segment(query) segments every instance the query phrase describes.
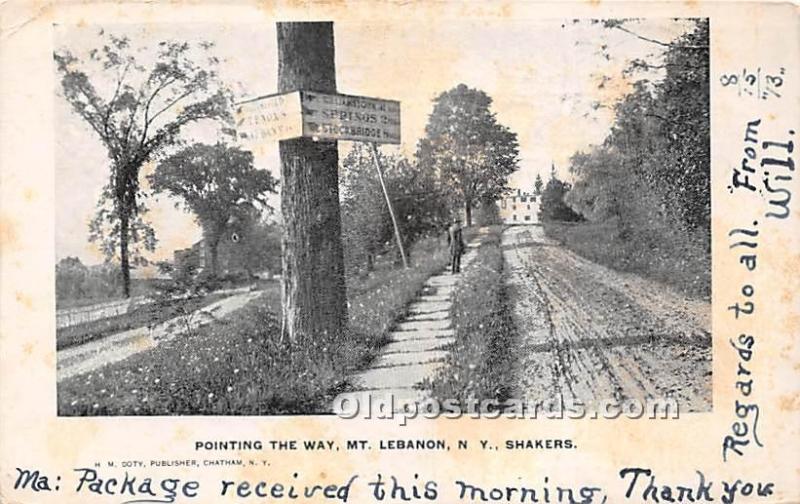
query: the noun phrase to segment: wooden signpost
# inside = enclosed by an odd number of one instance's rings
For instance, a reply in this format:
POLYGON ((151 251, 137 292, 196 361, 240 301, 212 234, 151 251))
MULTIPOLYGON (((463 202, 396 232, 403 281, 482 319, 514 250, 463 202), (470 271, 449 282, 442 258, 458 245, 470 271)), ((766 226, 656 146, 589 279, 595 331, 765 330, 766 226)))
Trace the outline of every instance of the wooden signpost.
POLYGON ((261 97, 239 103, 236 112, 236 125, 237 137, 244 143, 260 143, 303 137, 300 99, 299 92, 294 93, 278 94, 261 97))
POLYGON ((299 341, 306 337, 339 337, 347 330, 347 313, 338 183, 338 140, 370 142, 379 178, 387 201, 403 263, 408 266, 393 208, 384 183, 376 143, 400 144, 400 104, 396 101, 340 94, 336 92, 333 27, 331 22, 277 22, 279 67, 278 74, 278 94, 261 97, 239 103, 236 113, 237 136, 241 142, 255 146, 263 146, 265 142, 279 141, 281 164, 281 205, 283 221, 282 248, 283 283, 282 288, 282 335, 292 341, 299 341))
POLYGON ((321 140, 344 140, 396 144, 400 144, 400 104, 396 101, 340 94, 327 94, 309 91, 295 91, 289 93, 269 95, 238 103, 236 114, 237 134, 241 141, 277 141, 305 137, 321 140))
POLYGON ((400 144, 400 104, 396 101, 346 95, 334 95, 309 92, 300 92, 304 135, 324 139, 349 140, 376 143, 400 144))

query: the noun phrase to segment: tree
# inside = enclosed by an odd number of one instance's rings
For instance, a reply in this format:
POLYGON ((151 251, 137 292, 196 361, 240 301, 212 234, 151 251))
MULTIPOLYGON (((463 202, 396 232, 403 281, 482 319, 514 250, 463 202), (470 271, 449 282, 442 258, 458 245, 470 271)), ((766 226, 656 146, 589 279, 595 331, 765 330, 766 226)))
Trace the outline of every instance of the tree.
MULTIPOLYGON (((356 143, 342 162, 341 173, 342 227, 347 267, 371 271, 375 256, 396 246, 390 214, 377 176, 374 160, 366 144, 356 143)), ((419 237, 439 230, 447 220, 448 213, 447 202, 429 170, 424 170, 400 156, 386 154, 379 150, 379 158, 384 171, 384 179, 394 208, 406 252, 419 237)))
MULTIPOLYGON (((337 142, 302 137, 278 142, 281 164, 282 258, 282 338, 294 342, 323 342, 324 349, 348 336, 348 314, 339 194, 337 142)), ((278 92, 288 92, 303 89, 336 94, 336 81, 333 28, 333 22, 279 22, 277 26, 278 58, 278 92)))
POLYGON ((119 296, 121 284, 119 275, 108 263, 89 267, 85 266, 78 257, 64 257, 56 265, 56 297, 59 302, 91 299, 106 300, 119 296))
MULTIPOLYGON (((345 255, 346 265, 351 269, 363 269, 370 272, 373 268, 375 256, 383 251, 385 245, 392 237, 392 226, 385 200, 375 169, 374 162, 366 144, 356 143, 341 163, 342 236, 345 247, 345 255)), ((379 152, 382 164, 387 172, 384 177, 388 178, 388 172, 398 161, 379 152)))
POLYGON ((710 105, 709 82, 709 27, 707 19, 695 20, 695 28, 679 38, 667 49, 664 57, 665 77, 655 88, 656 106, 649 114, 657 121, 662 147, 658 152, 651 152, 654 157, 652 164, 654 178, 651 183, 664 185, 664 194, 669 195, 667 205, 673 205, 679 210, 676 214, 689 228, 702 230, 710 236, 711 209, 710 202, 710 105), (655 161, 662 156, 665 162, 661 163, 655 161))
POLYGON ((474 220, 478 226, 486 226, 502 224, 503 220, 500 214, 500 209, 496 200, 483 200, 477 209, 474 215, 474 220))
POLYGON ((638 176, 632 171, 627 172, 617 152, 597 148, 584 152, 579 152, 570 157, 570 171, 577 176, 576 182, 565 197, 565 202, 572 208, 590 221, 602 221, 615 218, 624 225, 631 217, 629 209, 633 200, 630 196, 637 193, 641 196, 641 187, 637 190, 638 176))
POLYGON ((397 158, 397 162, 392 165, 386 172, 387 186, 392 199, 404 240, 407 244, 406 248, 410 250, 410 245, 422 237, 441 232, 448 225, 450 218, 450 208, 447 188, 443 187, 433 171, 418 163, 413 163, 404 158, 397 158))
POLYGON ((78 257, 65 257, 58 262, 56 266, 56 292, 58 300, 73 299, 79 299, 85 297, 85 289, 84 284, 89 274, 89 270, 78 257))
POLYGON ((543 186, 544 186, 541 174, 537 173, 534 184, 534 194, 538 196, 542 194, 543 186))
POLYGON ((239 235, 239 241, 231 247, 232 249, 229 267, 247 272, 250 277, 265 270, 272 274, 279 274, 281 270, 281 232, 280 225, 254 213, 250 217, 237 223, 235 232, 239 235))
POLYGON ((149 179, 153 192, 167 193, 180 199, 187 210, 192 212, 203 229, 206 263, 212 277, 216 277, 218 273, 218 246, 223 235, 236 220, 246 220, 251 217, 247 214, 259 205, 267 209, 266 192, 275 192, 277 182, 268 171, 256 169, 253 164, 253 153, 234 147, 230 147, 222 143, 207 145, 198 143, 185 148, 163 160, 149 179))
POLYGON ((518 148, 517 135, 498 123, 494 114, 490 109, 492 99, 484 92, 462 84, 439 95, 434 101, 434 108, 426 127, 426 136, 418 143, 417 160, 421 166, 437 173, 443 185, 465 209, 467 224, 471 225, 473 207, 483 200, 494 200, 508 190, 508 176, 518 169, 518 148))
POLYGON ((614 105, 615 121, 611 131, 602 144, 572 157, 570 170, 579 179, 565 200, 590 220, 616 219, 621 232, 639 229, 652 234, 655 242, 666 228, 684 233, 698 231, 706 237, 706 245, 710 246, 710 198, 708 20, 693 20, 694 28, 671 42, 664 42, 639 36, 620 21, 607 22, 604 26, 626 32, 661 48, 660 58, 649 61, 633 60, 626 72, 629 76, 641 71, 661 70, 661 80, 649 77, 636 81, 631 92, 614 105))
POLYGON ((569 183, 563 182, 556 177, 552 176, 545 187, 541 199, 539 214, 539 221, 577 221, 581 219, 580 215, 574 212, 564 201, 564 197, 571 188, 569 183))
POLYGON ((672 41, 664 41, 640 35, 623 20, 607 20, 602 22, 606 28, 618 30, 651 44, 659 50, 654 58, 633 60, 625 71, 629 77, 644 74, 636 83, 632 92, 615 105, 616 121, 611 133, 604 143, 605 148, 616 149, 626 168, 637 171, 651 193, 658 195, 667 218, 676 220, 691 230, 710 230, 710 176, 709 27, 707 19, 687 20, 694 26, 672 41), (660 71, 661 79, 652 78, 653 71, 660 71))
POLYGON ((186 42, 166 41, 159 43, 155 55, 149 58, 143 48, 133 49, 127 36, 117 37, 100 30, 98 47, 79 57, 66 48, 53 52, 63 95, 78 116, 86 122, 97 135, 106 149, 109 160, 109 180, 99 199, 97 214, 90 226, 90 240, 99 243, 109 262, 118 255, 122 275, 124 295, 130 296, 130 266, 144 259, 137 253, 136 244, 151 252, 155 246, 155 233, 141 218, 146 211, 139 176, 141 167, 179 139, 179 134, 186 125, 205 119, 230 118, 230 97, 218 84, 214 68, 218 61, 205 53, 213 46, 206 42, 194 46, 186 42), (195 61, 198 54, 206 56, 202 62, 195 61), (152 64, 143 62, 154 58, 152 64))

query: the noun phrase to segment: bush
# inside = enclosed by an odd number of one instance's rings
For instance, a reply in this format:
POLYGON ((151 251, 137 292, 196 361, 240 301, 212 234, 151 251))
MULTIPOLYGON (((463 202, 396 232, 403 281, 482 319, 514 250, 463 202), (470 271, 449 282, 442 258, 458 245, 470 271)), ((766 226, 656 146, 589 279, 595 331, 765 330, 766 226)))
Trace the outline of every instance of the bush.
POLYGON ((558 241, 563 245, 588 259, 618 270, 633 272, 669 284, 685 294, 696 297, 710 297, 711 260, 706 250, 702 231, 691 232, 660 225, 654 220, 649 228, 624 226, 617 220, 598 222, 564 223, 544 222, 544 230, 547 236, 558 241))

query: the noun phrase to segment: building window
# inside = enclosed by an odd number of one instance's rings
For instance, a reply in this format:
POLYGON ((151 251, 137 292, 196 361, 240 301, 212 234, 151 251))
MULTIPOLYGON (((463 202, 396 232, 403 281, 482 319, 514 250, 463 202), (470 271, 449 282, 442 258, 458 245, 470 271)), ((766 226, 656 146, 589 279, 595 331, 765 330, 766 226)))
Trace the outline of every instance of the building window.
POLYGON ((514 202, 516 202, 516 197, 512 197, 512 202, 516 203, 514 202))
POLYGON ((531 208, 530 204, 528 204, 527 207, 528 210, 532 209, 531 208))
POLYGON ((524 220, 526 221, 530 221, 530 215, 525 215, 524 220))
POLYGON ((512 205, 512 210, 516 210, 516 205, 514 205, 516 204, 512 205))
POLYGON ((527 201, 527 197, 525 196, 521 196, 519 201, 523 203, 527 201))
POLYGON ((506 209, 507 204, 505 199, 504 197, 501 201, 501 203, 502 209, 506 209))
POLYGON ((517 219, 517 218, 516 214, 513 214, 512 217, 515 222, 517 219))

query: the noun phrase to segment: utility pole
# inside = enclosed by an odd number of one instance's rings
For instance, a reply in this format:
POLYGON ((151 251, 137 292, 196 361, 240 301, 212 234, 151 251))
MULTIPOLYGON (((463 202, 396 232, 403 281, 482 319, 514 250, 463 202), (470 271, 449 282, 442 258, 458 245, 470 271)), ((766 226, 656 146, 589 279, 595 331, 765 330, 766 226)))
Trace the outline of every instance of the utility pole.
MULTIPOLYGON (((281 205, 283 222, 282 241, 282 338, 300 342, 306 338, 324 338, 337 340, 346 334, 348 317, 339 200, 337 140, 317 140, 307 137, 279 141, 281 168, 281 205)), ((278 61, 278 91, 284 93, 298 90, 336 93, 333 22, 277 22, 278 61)))

